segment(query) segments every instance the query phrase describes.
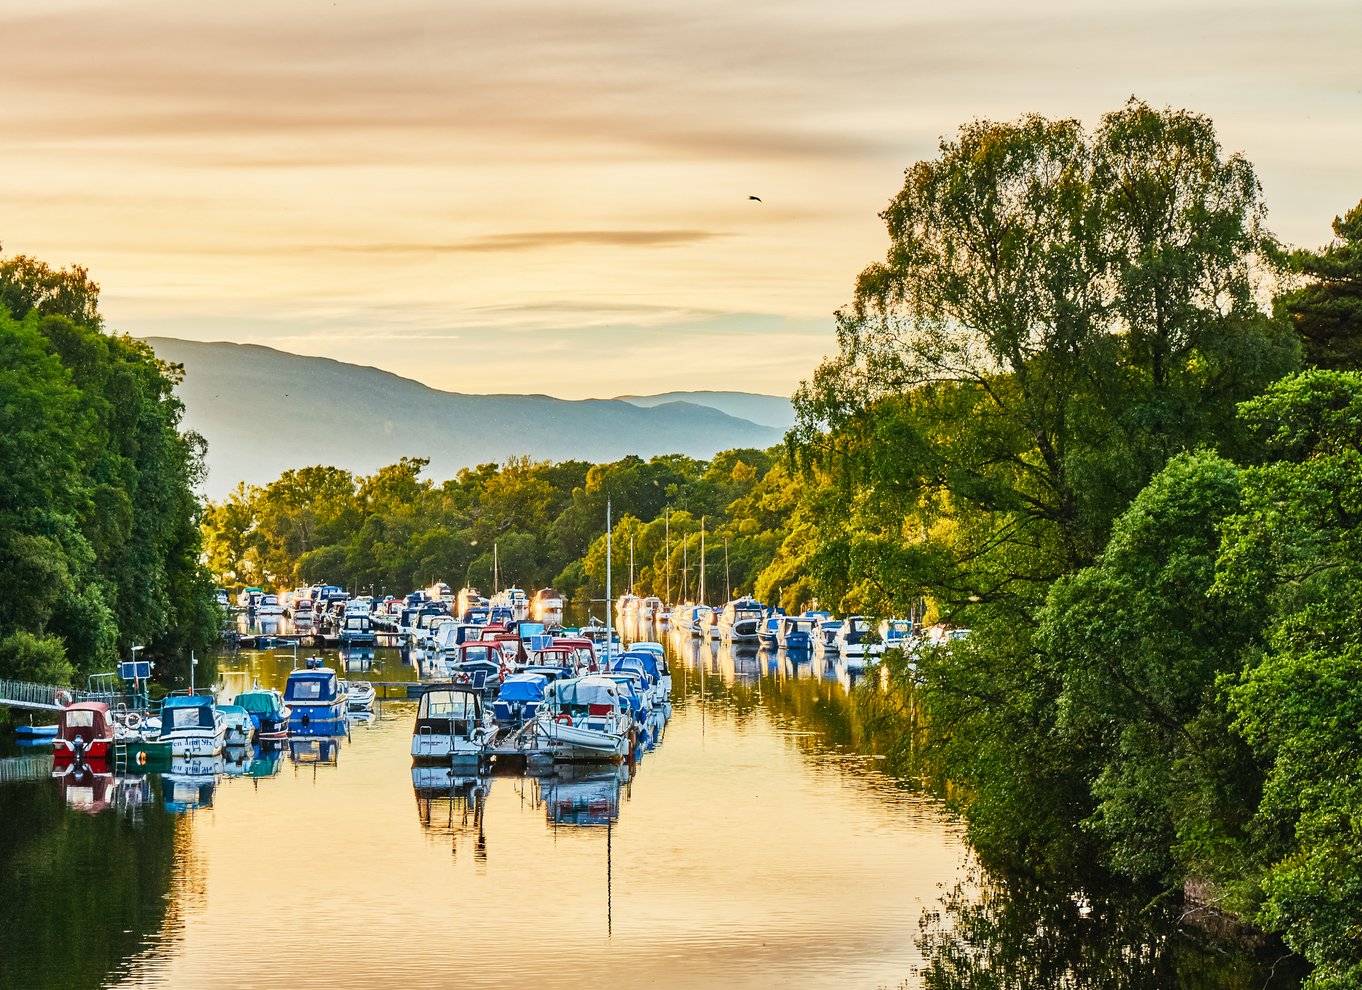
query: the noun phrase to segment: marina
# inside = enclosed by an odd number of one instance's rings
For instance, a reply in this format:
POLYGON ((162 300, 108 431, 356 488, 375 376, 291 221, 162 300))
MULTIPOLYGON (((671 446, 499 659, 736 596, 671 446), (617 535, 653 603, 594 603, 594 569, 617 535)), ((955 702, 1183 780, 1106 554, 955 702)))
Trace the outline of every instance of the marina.
MULTIPOLYGON (((659 971, 666 986, 897 985, 921 962, 913 941, 922 907, 963 877, 968 858, 959 826, 936 801, 903 788, 857 749, 848 675, 664 634, 672 681, 672 715, 656 736, 622 760, 524 766, 413 761, 409 753, 418 702, 377 700, 372 720, 348 720, 336 734, 305 734, 201 759, 179 759, 164 773, 29 777, 0 783, 0 810, 26 823, 27 840, 0 852, 13 863, 20 897, 42 910, 12 921, 0 938, 0 984, 30 986, 171 987, 209 985, 229 965, 235 985, 335 986, 337 977, 314 966, 316 955, 343 952, 349 985, 453 986, 515 985, 571 986, 659 971), (103 857, 36 863, 20 855, 24 845, 44 835, 100 835, 110 857, 131 857, 145 865, 94 924, 124 947, 97 981, 76 979, 79 961, 41 950, 38 917, 59 916, 88 883, 110 884, 103 857), (301 849, 321 843, 360 871, 356 879, 318 884, 314 855, 301 849), (272 933, 241 954, 225 935, 247 922, 272 933), (511 904, 510 913, 474 905, 511 904)), ((356 655, 324 654, 328 670, 363 669, 376 685, 418 684, 422 671, 391 647, 356 655)), ((222 667, 222 683, 283 690, 293 668, 290 653, 244 652, 222 667)))

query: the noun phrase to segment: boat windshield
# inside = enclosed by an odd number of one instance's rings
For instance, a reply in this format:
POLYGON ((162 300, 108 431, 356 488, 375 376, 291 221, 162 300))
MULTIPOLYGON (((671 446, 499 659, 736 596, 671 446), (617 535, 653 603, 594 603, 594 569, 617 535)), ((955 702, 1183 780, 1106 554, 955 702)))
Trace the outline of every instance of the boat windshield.
POLYGON ((287 698, 291 701, 308 701, 327 700, 334 697, 336 692, 336 679, 334 675, 327 678, 291 678, 287 687, 287 698))
POLYGON ((65 723, 68 728, 93 728, 95 713, 94 709, 78 709, 65 712, 65 723))
POLYGON ((423 695, 418 717, 436 719, 473 719, 478 716, 476 698, 469 693, 431 691, 423 695))

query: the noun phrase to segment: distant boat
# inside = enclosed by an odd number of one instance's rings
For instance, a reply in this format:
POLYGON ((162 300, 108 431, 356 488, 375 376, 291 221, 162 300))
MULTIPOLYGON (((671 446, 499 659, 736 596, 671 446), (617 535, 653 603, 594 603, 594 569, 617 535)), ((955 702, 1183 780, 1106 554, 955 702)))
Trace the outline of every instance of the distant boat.
POLYGON ((342 684, 348 699, 348 712, 370 712, 376 700, 376 690, 369 681, 360 681, 344 681, 342 684))
POLYGON ((765 614, 765 606, 749 596, 728 602, 721 613, 720 626, 723 637, 728 641, 739 642, 757 641, 761 623, 765 614))

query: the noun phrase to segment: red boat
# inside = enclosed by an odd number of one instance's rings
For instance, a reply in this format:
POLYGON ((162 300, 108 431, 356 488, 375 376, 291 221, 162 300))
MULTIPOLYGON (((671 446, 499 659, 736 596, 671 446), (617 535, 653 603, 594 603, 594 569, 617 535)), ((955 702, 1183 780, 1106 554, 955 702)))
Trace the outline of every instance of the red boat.
POLYGON ((73 762, 105 761, 111 755, 114 727, 108 706, 101 702, 78 702, 70 705, 61 712, 57 735, 54 741, 54 758, 57 765, 73 762))

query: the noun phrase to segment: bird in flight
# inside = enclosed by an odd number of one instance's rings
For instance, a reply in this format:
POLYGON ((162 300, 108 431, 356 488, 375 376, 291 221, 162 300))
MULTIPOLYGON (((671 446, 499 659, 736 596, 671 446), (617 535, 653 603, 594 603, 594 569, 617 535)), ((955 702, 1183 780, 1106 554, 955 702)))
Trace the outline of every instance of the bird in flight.
POLYGON ((751 195, 748 198, 749 200, 758 202, 762 202, 759 196, 751 195))

